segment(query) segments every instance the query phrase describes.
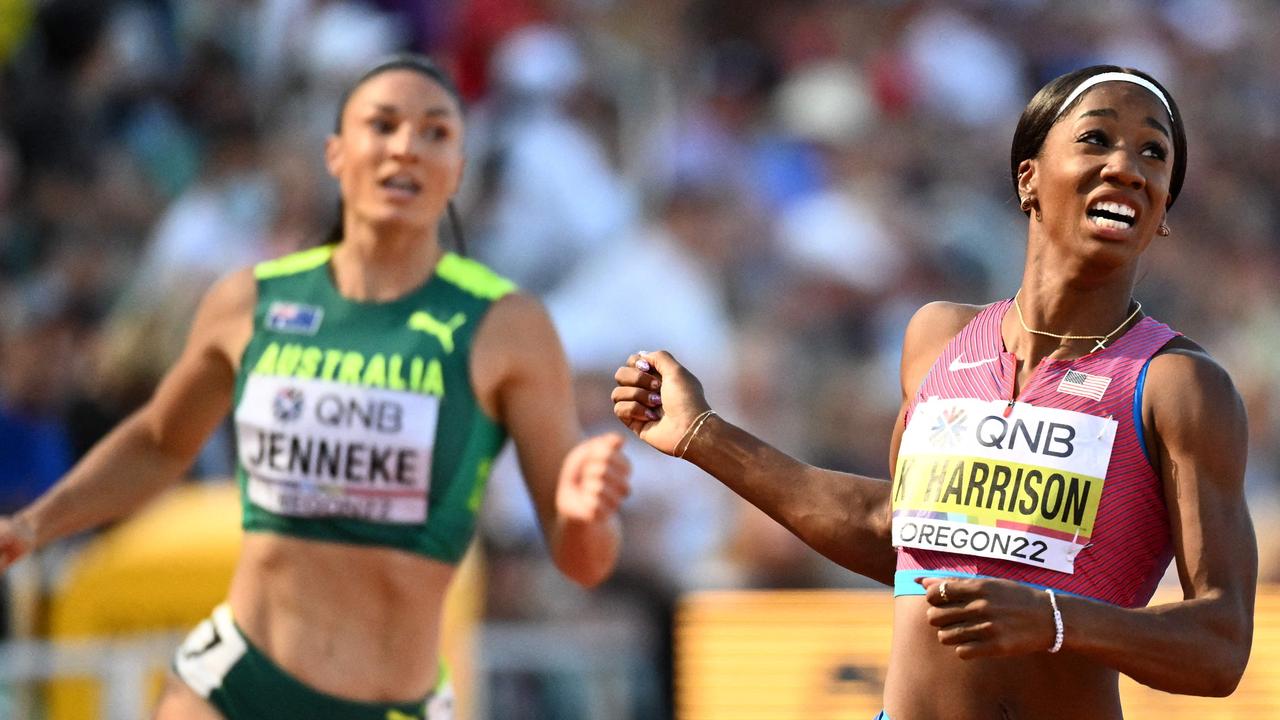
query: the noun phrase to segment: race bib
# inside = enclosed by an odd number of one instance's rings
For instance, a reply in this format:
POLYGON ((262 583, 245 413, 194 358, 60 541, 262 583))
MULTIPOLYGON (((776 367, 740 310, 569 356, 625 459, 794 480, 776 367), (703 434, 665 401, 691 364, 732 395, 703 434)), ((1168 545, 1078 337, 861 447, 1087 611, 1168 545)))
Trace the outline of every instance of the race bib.
POLYGON ((1002 559, 1068 573, 1074 572, 1074 559, 1091 537, 1117 428, 1116 420, 1065 410, 1017 403, 1006 418, 1007 402, 932 398, 918 404, 902 437, 894 480, 892 537, 894 545, 1002 559))
POLYGON ((254 375, 248 379, 235 414, 239 460, 247 475, 247 496, 250 502, 275 514, 298 517, 345 517, 392 524, 418 524, 426 521, 432 449, 439 413, 438 396, 365 388, 320 380, 254 375))

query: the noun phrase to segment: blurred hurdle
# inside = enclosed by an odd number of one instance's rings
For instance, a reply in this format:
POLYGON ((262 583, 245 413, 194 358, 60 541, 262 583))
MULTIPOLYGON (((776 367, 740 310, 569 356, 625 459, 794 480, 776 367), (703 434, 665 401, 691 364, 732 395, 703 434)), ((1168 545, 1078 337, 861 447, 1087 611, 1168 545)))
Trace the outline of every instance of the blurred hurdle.
MULTIPOLYGON (((48 639, 23 639, 0 643, 0 719, 43 718, 50 720, 135 720, 148 716, 161 690, 172 654, 182 637, 225 598, 239 550, 241 536, 238 488, 231 482, 182 484, 132 517, 90 541, 70 559, 47 603, 48 639)), ((449 663, 461 717, 467 717, 472 683, 471 638, 482 611, 482 576, 479 556, 473 552, 463 561, 446 601, 442 650, 449 663)))
MULTIPOLYGON (((889 590, 800 590, 695 593, 683 600, 676 617, 676 704, 678 720, 779 720, 787 717, 814 720, 870 720, 880 709, 892 623, 892 597, 889 590)), ((1127 720, 1227 720, 1280 717, 1280 586, 1259 589, 1252 656, 1237 692, 1227 698, 1205 698, 1175 695, 1153 690, 1121 676, 1121 696, 1127 720)), ((1176 590, 1158 593, 1153 604, 1179 598, 1176 590)))

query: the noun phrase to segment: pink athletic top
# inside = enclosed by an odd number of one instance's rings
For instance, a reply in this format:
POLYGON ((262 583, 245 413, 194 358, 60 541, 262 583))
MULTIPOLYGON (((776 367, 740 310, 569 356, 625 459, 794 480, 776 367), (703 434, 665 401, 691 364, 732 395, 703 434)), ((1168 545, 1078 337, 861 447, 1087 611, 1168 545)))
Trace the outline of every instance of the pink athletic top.
MULTIPOLYGON (((1141 420, 1141 391, 1148 361, 1178 333, 1147 316, 1105 349, 1071 360, 1044 359, 1016 401, 1115 419, 1118 424, 1090 542, 1076 555, 1074 573, 1061 572, 1005 560, 909 547, 898 547, 895 594, 917 594, 924 590, 913 580, 921 575, 1002 578, 1076 594, 1129 608, 1147 604, 1172 557, 1170 530, 1162 483, 1145 452, 1141 420), (1100 400, 1060 391, 1059 385, 1069 371, 1110 379, 1100 400)), ((1005 400, 1011 397, 1017 363, 1015 356, 1005 348, 1000 331, 1002 319, 1013 301, 1003 300, 986 307, 951 340, 928 373, 906 413, 909 424, 916 406, 927 398, 1005 400)))

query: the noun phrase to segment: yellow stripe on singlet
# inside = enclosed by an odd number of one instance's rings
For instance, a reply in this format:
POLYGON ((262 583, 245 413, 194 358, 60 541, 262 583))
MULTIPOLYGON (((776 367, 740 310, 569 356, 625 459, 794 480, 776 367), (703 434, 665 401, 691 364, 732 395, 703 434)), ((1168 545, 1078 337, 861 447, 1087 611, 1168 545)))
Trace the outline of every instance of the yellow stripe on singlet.
POLYGON ((285 276, 302 272, 313 269, 329 261, 335 247, 329 244, 293 253, 282 257, 257 264, 254 268, 255 277, 261 280, 285 276))
POLYGON ((484 265, 474 260, 462 257, 452 252, 446 252, 439 261, 436 271, 439 276, 475 296, 487 300, 496 300, 516 290, 516 285, 511 281, 499 275, 484 265))

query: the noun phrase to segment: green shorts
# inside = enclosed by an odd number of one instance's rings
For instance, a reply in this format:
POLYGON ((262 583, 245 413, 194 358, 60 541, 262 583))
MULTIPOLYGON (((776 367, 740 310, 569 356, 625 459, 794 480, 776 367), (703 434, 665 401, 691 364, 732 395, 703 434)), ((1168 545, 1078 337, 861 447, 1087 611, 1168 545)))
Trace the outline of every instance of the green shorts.
POLYGON ((291 676, 250 643, 236 625, 229 607, 224 604, 217 607, 210 618, 202 622, 189 634, 175 654, 173 666, 176 673, 192 690, 215 706, 229 720, 256 720, 264 718, 275 720, 453 720, 453 695, 443 663, 437 688, 424 699, 402 703, 367 703, 338 698, 313 689, 291 676))

